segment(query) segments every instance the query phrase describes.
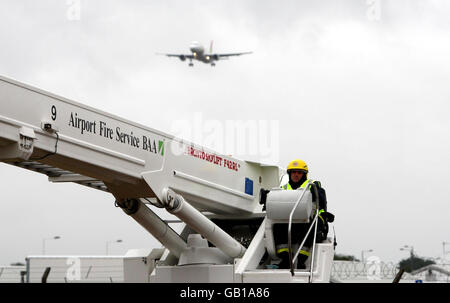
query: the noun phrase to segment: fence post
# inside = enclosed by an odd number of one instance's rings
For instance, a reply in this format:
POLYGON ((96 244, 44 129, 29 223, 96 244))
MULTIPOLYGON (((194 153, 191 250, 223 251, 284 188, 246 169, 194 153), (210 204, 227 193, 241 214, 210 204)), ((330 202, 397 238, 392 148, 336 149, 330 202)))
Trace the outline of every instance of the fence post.
POLYGON ((30 261, 27 257, 26 260, 26 283, 30 283, 30 261))
POLYGON ((21 283, 25 283, 25 277, 27 273, 26 271, 20 271, 21 281, 21 283))

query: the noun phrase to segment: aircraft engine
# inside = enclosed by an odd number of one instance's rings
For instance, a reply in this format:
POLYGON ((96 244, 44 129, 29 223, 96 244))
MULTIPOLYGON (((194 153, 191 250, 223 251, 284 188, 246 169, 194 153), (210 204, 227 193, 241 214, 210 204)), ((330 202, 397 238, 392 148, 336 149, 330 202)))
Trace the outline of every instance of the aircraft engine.
POLYGON ((186 59, 187 58, 183 55, 179 56, 179 57, 181 61, 185 61, 186 59))

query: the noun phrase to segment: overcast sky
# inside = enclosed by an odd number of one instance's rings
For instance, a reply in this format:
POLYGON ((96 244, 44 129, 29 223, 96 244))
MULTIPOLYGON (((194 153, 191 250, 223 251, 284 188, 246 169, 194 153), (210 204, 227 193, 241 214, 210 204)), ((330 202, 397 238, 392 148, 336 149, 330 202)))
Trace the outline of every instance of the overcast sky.
MULTIPOLYGON (((420 256, 442 257, 442 241, 449 241, 450 163, 450 55, 450 3, 445 1, 249 1, 117 1, 2 0, 0 4, 0 74, 156 129, 172 134, 178 122, 202 119, 203 123, 235 121, 262 121, 276 130, 271 155, 273 164, 285 167, 294 158, 304 159, 310 167, 310 177, 321 181, 327 191, 329 210, 336 215, 337 253, 360 256, 362 250, 373 249, 369 255, 379 256, 382 260, 396 262, 409 255, 399 247, 410 244, 420 256), (213 39, 215 52, 253 51, 253 54, 217 62, 215 67, 197 62, 193 68, 175 58, 155 55, 156 52, 189 53, 189 44, 195 40, 208 47, 213 39)), ((104 255, 107 241, 122 239, 123 243, 110 245, 111 254, 124 254, 128 249, 159 246, 143 228, 116 207, 112 195, 73 184, 51 184, 46 176, 0 163, 1 193, 0 232, 0 266, 24 260, 27 255, 42 254, 42 239, 58 235, 61 239, 46 242, 46 254, 104 255)), ((256 159, 257 155, 243 153, 240 157, 256 159)))

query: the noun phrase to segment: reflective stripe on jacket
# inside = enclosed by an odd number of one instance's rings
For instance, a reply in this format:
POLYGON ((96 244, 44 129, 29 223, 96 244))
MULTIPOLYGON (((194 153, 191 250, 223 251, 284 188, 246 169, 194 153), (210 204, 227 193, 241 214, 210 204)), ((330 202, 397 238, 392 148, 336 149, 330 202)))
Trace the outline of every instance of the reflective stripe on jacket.
MULTIPOLYGON (((286 190, 293 190, 293 189, 290 184, 289 181, 288 183, 281 187, 282 188, 286 190)), ((311 183, 315 182, 312 180, 306 179, 308 180, 305 180, 299 188, 304 188, 309 181, 311 181, 311 183)))

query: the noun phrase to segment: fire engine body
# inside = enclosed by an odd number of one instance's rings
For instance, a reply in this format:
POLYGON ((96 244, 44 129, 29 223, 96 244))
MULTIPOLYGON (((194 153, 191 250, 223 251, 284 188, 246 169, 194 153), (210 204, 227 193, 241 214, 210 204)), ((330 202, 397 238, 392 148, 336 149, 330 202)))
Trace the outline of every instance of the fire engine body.
POLYGON ((153 254, 155 263, 148 271, 148 282, 329 282, 334 249, 331 239, 315 244, 306 270, 286 269, 274 268, 278 260, 274 251, 273 224, 309 223, 316 219, 317 209, 309 189, 290 191, 280 190, 280 181, 284 172, 283 168, 238 159, 141 125, 13 80, 0 77, 0 161, 23 168, 46 174, 51 182, 72 182, 111 193, 113 202, 157 239, 165 248, 153 254), (175 232, 166 221, 152 210, 156 207, 163 208, 180 219, 184 226, 181 233, 175 232), (267 210, 262 209, 260 193, 261 188, 271 190, 267 196, 267 210))

